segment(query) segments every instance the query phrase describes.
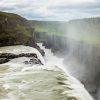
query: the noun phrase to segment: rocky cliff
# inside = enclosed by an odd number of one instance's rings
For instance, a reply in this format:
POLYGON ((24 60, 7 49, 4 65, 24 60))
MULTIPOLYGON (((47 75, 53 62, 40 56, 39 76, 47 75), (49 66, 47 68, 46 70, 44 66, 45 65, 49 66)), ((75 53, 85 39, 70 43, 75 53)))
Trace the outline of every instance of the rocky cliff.
POLYGON ((31 26, 27 19, 24 18, 18 15, 11 13, 0 12, 0 46, 4 46, 17 45, 23 45, 21 44, 26 45, 27 45, 37 48, 44 56, 44 52, 36 45, 34 35, 34 30, 31 26))
POLYGON ((61 53, 62 57, 63 55, 67 50, 67 43, 66 45, 67 40, 66 37, 57 35, 53 35, 43 32, 44 33, 40 32, 42 33, 39 32, 35 33, 35 39, 37 43, 43 43, 43 46, 45 46, 45 48, 53 50, 51 51, 56 54, 61 53))
MULTIPOLYGON (((21 16, 15 14, 9 13, 0 12, 0 46, 11 45, 26 44, 28 44, 29 38, 31 38, 32 35, 31 34, 33 33, 32 28, 31 28, 29 23, 26 19, 21 17, 21 16)), ((35 43, 35 41, 33 44, 34 47, 35 43)))

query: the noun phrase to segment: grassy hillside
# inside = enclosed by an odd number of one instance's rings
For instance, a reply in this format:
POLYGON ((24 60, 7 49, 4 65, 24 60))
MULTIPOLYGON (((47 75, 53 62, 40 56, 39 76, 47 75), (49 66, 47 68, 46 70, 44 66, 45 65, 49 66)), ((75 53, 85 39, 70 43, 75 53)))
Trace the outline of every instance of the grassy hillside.
POLYGON ((30 21, 32 23, 32 27, 34 27, 36 33, 37 32, 45 32, 49 34, 60 35, 64 35, 65 33, 68 38, 72 38, 72 39, 85 42, 90 44, 94 44, 99 46, 100 42, 100 18, 98 17, 94 18, 90 18, 78 19, 72 20, 68 22, 54 21, 30 21))
MULTIPOLYGON (((0 12, 0 46, 11 45, 26 44, 24 45, 28 44, 28 41, 29 43, 31 36, 32 38, 33 31, 30 24, 28 20, 18 15, 12 13, 0 12)), ((33 44, 35 44, 34 42, 33 44)), ((34 38, 33 39, 34 41, 34 38)))
POLYGON ((61 35, 65 33, 65 27, 63 26, 66 26, 66 22, 54 21, 38 21, 32 20, 29 22, 31 22, 35 30, 35 32, 46 32, 52 34, 54 34, 61 35))

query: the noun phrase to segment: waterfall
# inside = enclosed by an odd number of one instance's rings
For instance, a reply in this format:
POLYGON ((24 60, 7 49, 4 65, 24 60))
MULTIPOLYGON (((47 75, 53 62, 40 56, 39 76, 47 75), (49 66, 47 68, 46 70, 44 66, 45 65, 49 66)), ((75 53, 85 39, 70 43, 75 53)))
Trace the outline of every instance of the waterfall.
POLYGON ((44 59, 46 63, 47 64, 52 65, 56 65, 60 67, 62 70, 62 67, 64 71, 65 70, 63 66, 65 66, 63 64, 64 58, 58 57, 55 56, 51 51, 51 49, 46 49, 45 46, 42 46, 42 43, 37 43, 40 47, 42 49, 45 51, 45 55, 44 59))
MULTIPOLYGON (((60 65, 63 66, 62 64, 63 60, 62 58, 58 58, 54 56, 50 50, 44 49, 46 54, 45 58, 44 59, 42 57, 40 53, 35 49, 31 47, 25 46, 11 46, 7 47, 1 47, 0 49, 0 53, 3 53, 3 55, 10 56, 8 55, 12 53, 16 55, 17 55, 18 58, 10 59, 10 61, 6 63, 2 64, 0 64, 0 100, 42 100, 67 100, 65 99, 72 100, 93 100, 93 99, 89 94, 81 83, 76 79, 70 75, 69 76, 68 72, 64 72, 63 69, 60 68, 60 65), (26 56, 29 53, 34 53, 38 56, 31 57, 33 56, 29 57, 26 56), (41 60, 41 63, 34 62, 33 59, 40 62, 41 60), (20 54, 21 56, 24 52, 25 57, 19 56, 20 54), (50 59, 50 63, 49 61, 50 59), (26 55, 25 54, 26 52, 26 55), (44 60, 45 59, 45 62, 44 60)), ((38 45, 42 46, 41 44, 38 45)), ((44 48, 43 46, 42 48, 44 48)))
MULTIPOLYGON (((70 77, 72 77, 72 81, 74 79, 74 82, 79 82, 74 78, 72 76, 70 76, 70 74, 69 74, 70 72, 68 72, 67 68, 69 68, 69 65, 66 65, 63 63, 64 62, 64 58, 58 57, 53 54, 50 49, 47 49, 44 46, 42 46, 42 43, 38 43, 38 44, 45 51, 45 57, 44 58, 47 64, 56 65, 59 66, 64 72, 67 73, 67 75, 69 75, 70 77)), ((87 100, 90 100, 90 99, 88 99, 88 96, 85 95, 85 93, 83 92, 81 96, 87 100), (82 95, 83 95, 83 96, 82 95)), ((77 88, 79 91, 85 91, 81 88, 81 89, 77 88), (82 90, 81 89, 82 89, 82 90)), ((75 69, 77 72, 78 68, 77 69, 75 69)), ((74 68, 73 67, 72 72, 74 68)), ((68 62, 68 63, 70 63, 68 62)), ((67 55, 68 56, 68 55, 67 55)), ((72 64, 73 65, 73 64, 72 64)), ((80 66, 81 66, 81 65, 80 66)), ((79 67, 79 66, 78 66, 79 67)), ((79 74, 78 74, 79 75, 79 74)), ((80 83, 79 84, 80 84, 80 83)), ((80 93, 79 94, 80 94, 80 93)), ((86 93, 87 94, 87 93, 86 93)), ((83 100, 84 100, 84 99, 83 100)))

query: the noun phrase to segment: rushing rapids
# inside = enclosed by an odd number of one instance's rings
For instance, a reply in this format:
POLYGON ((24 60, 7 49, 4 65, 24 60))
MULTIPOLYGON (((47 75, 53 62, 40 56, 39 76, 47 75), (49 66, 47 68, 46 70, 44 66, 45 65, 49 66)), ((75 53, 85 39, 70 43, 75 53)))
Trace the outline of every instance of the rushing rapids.
MULTIPOLYGON (((32 56, 26 57, 28 56, 22 56, 16 57, 12 59, 9 59, 9 61, 5 63, 0 64, 0 100, 93 100, 93 99, 89 94, 81 83, 77 80, 71 76, 67 73, 66 73, 60 68, 56 66, 49 63, 49 61, 45 62, 40 53, 35 49, 31 47, 25 46, 8 46, 6 47, 1 47, 0 50, 0 54, 4 54, 7 53, 17 55, 24 53, 24 55, 28 53, 34 53, 38 56, 36 57, 32 56), (40 63, 39 64, 39 59, 42 62, 40 63), (35 62, 33 61, 36 60, 35 62)), ((52 59, 53 61, 55 60, 52 55, 52 59)), ((47 55, 46 55, 45 59, 49 56, 47 55)), ((60 60, 57 61, 60 62, 59 66, 61 63, 60 60)))

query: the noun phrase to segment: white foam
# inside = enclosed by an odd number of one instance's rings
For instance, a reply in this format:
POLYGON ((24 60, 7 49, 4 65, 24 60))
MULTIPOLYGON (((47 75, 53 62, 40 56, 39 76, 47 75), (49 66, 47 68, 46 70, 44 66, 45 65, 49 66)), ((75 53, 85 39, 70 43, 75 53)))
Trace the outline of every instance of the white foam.
MULTIPOLYGON (((5 67, 5 66, 9 66, 7 70, 4 70, 4 72, 0 74, 0 86, 4 87, 3 88, 3 90, 8 91, 9 89, 9 92, 4 92, 4 95, 2 95, 2 99, 0 98, 2 100, 22 100, 21 98, 21 97, 25 98, 23 100, 35 100, 41 98, 41 100, 54 100, 50 98, 53 96, 56 96, 56 94, 53 94, 52 92, 53 89, 60 90, 58 89, 63 89, 63 90, 62 94, 66 96, 72 97, 76 97, 77 99, 78 100, 93 100, 93 99, 90 95, 86 90, 82 84, 76 79, 71 76, 67 73, 64 72, 61 68, 56 66, 56 63, 53 65, 49 63, 44 64, 46 65, 36 65, 30 64, 25 65, 23 62, 27 60, 29 60, 29 58, 23 57, 19 58, 14 59, 7 63, 0 65, 0 66, 5 67), (63 82, 65 83, 64 87, 63 85, 57 85, 57 79, 56 79, 58 76, 65 79, 64 81, 60 80, 58 81, 63 82), (66 89, 69 88, 71 89, 66 89), (36 99, 33 99, 34 98, 36 99)), ((7 48, 9 49, 8 52, 10 53, 30 53, 36 53, 40 59, 44 61, 40 53, 36 51, 33 50, 36 50, 30 47, 20 46, 15 46, 13 47, 5 47, 5 49, 3 47, 3 50, 0 49, 0 53, 2 50, 3 52, 7 53, 7 51, 3 51, 6 50, 7 48)), ((59 61, 57 62, 58 64, 58 66, 61 59, 58 58, 59 61)), ((58 98, 57 100, 62 100, 58 98)), ((51 57, 55 57, 53 56, 51 56, 51 57)), ((55 58, 52 59, 55 60, 55 58)), ((49 55, 50 57, 50 53, 49 55)), ((48 61, 49 62, 49 58, 48 61)))

